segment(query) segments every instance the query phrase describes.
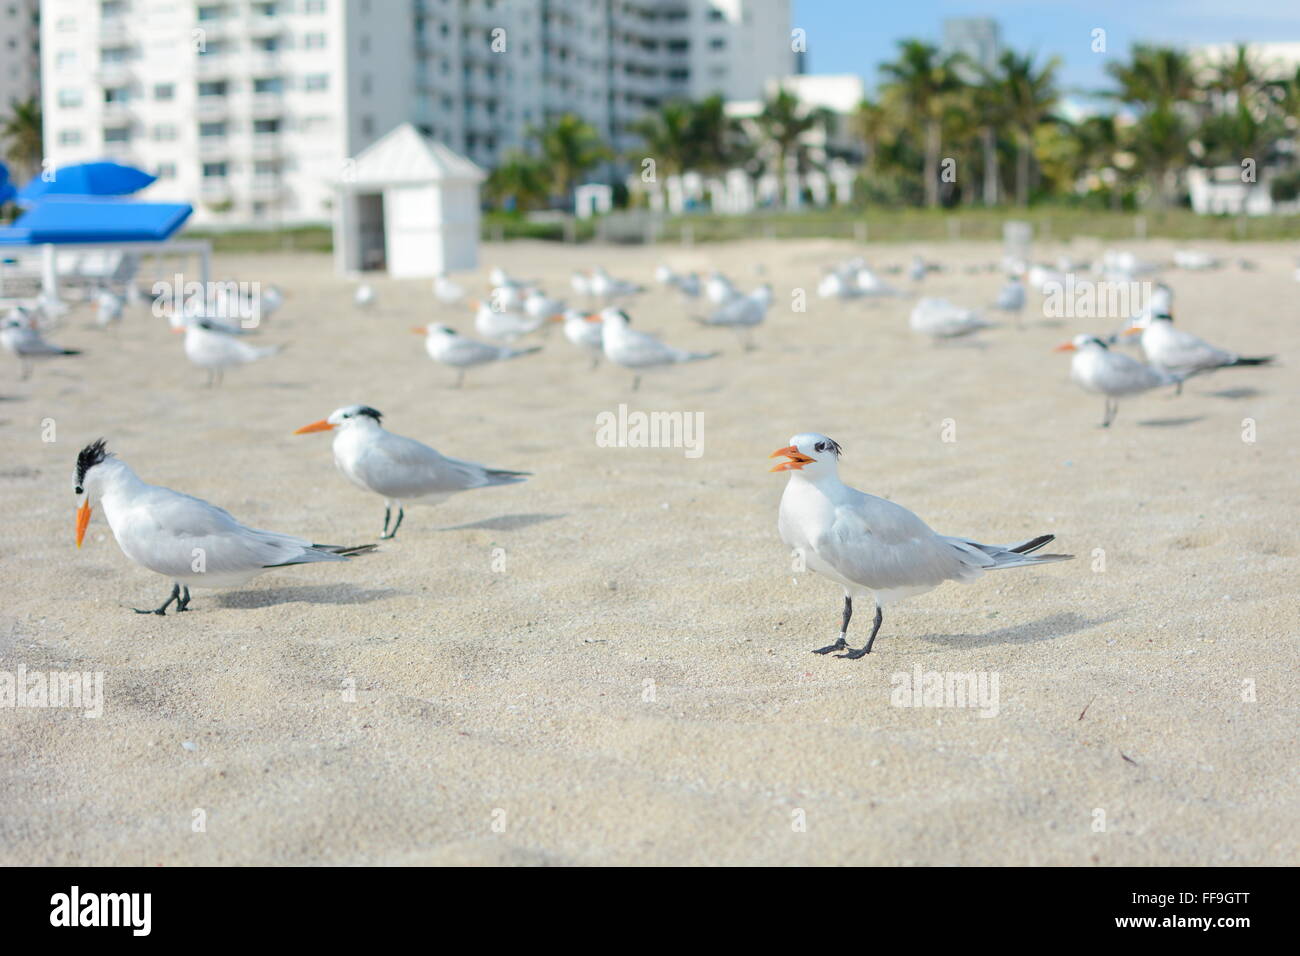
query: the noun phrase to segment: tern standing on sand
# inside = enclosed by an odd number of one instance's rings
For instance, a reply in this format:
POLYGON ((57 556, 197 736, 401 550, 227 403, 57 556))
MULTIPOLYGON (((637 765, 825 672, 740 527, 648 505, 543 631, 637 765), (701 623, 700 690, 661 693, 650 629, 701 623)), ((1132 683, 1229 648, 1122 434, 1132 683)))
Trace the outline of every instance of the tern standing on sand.
POLYGON ((718 352, 691 352, 670 346, 648 334, 630 329, 628 314, 619 309, 610 307, 600 313, 602 320, 602 344, 605 357, 612 363, 634 371, 633 392, 639 388, 641 374, 644 370, 703 360, 718 356, 718 352))
POLYGON ((31 361, 55 357, 81 354, 78 350, 62 348, 46 341, 35 327, 34 317, 26 310, 20 307, 14 309, 0 324, 0 346, 19 359, 21 370, 21 377, 24 381, 31 375, 31 361))
POLYGON ((107 452, 103 439, 86 446, 77 457, 74 489, 80 500, 76 521, 76 545, 80 548, 95 504, 100 504, 121 551, 135 563, 173 580, 171 595, 159 608, 133 610, 161 615, 175 601, 179 612, 188 610, 191 587, 223 588, 241 585, 268 569, 300 564, 341 560, 373 549, 373 545, 346 547, 314 544, 303 538, 245 527, 224 510, 192 496, 145 483, 127 465, 107 452))
POLYGON ((250 363, 277 354, 283 346, 253 346, 221 328, 209 319, 191 317, 185 320, 184 352, 191 363, 208 371, 208 387, 220 384, 226 369, 250 363))
POLYGON ((984 545, 969 539, 936 534, 917 515, 894 503, 846 486, 837 475, 842 448, 825 435, 806 433, 794 436, 788 445, 769 456, 789 459, 770 470, 791 472, 780 505, 778 527, 783 541, 804 557, 807 567, 840 584, 846 592, 840 633, 835 643, 814 650, 820 655, 844 649, 838 656, 855 660, 870 652, 883 620, 883 606, 929 591, 946 581, 974 579, 984 571, 1033 565, 1070 559, 1071 555, 1030 555, 1055 538, 1047 534, 1010 546, 984 545), (875 614, 871 635, 859 651, 848 647, 847 636, 854 597, 868 597, 874 602, 875 614))
POLYGON ((446 325, 432 324, 427 326, 412 327, 411 332, 425 337, 425 348, 430 357, 439 363, 458 369, 458 377, 453 387, 459 388, 463 383, 466 369, 477 366, 533 354, 541 350, 540 346, 521 349, 484 343, 462 336, 446 325))
MULTIPOLYGON (((1148 362, 1163 371, 1184 377, 1225 367, 1258 366, 1272 363, 1274 356, 1245 357, 1214 346, 1195 335, 1174 326, 1172 315, 1166 312, 1139 318, 1125 334, 1141 334, 1141 345, 1148 362)), ((1177 390, 1181 393, 1183 382, 1179 381, 1177 390)))
POLYGON ((354 485, 384 497, 386 508, 382 539, 393 538, 404 518, 404 503, 437 504, 456 493, 477 488, 520 483, 531 475, 527 472, 498 469, 444 456, 432 448, 412 439, 391 433, 382 427, 382 413, 368 406, 353 405, 335 410, 328 418, 298 428, 294 434, 336 430, 332 450, 337 468, 354 485), (388 530, 393 507, 397 509, 397 521, 388 530))
POLYGON ((1114 351, 1099 337, 1083 334, 1056 347, 1057 351, 1075 351, 1071 364, 1070 378, 1083 390, 1105 395, 1105 411, 1101 427, 1108 428, 1117 414, 1119 398, 1142 393, 1163 386, 1180 384, 1185 376, 1165 371, 1145 364, 1127 355, 1114 351))

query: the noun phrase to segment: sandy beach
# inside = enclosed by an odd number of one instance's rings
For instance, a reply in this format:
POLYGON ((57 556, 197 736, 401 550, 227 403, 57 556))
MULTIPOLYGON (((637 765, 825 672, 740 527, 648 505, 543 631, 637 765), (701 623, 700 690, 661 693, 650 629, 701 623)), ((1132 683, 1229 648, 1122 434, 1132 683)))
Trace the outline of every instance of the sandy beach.
MULTIPOLYGON (((41 365, 25 383, 10 356, 0 354, 0 671, 103 673, 102 716, 67 708, 0 707, 0 864, 194 865, 269 864, 849 864, 1244 865, 1300 863, 1300 605, 1297 596, 1300 445, 1296 249, 1284 244, 1203 245, 1229 263, 1217 272, 1166 271, 1178 324, 1241 354, 1278 354, 1275 367, 1226 370, 1122 403, 1113 428, 1101 430, 1102 401, 1068 382, 1069 357, 1050 350, 1077 332, 1113 332, 1115 320, 1045 319, 1033 293, 1025 330, 1008 324, 965 342, 933 345, 907 329, 913 298, 844 304, 815 298, 820 269, 855 254, 904 266, 915 252, 952 267, 925 280, 923 293, 982 308, 994 299, 1003 277, 964 266, 998 261, 999 245, 975 243, 885 245, 809 240, 666 248, 488 244, 468 285, 479 295, 494 264, 569 298, 569 271, 594 264, 650 285, 655 264, 727 272, 743 287, 771 280, 777 303, 749 353, 727 331, 697 327, 680 298, 658 287, 626 304, 636 326, 682 347, 724 350, 719 359, 649 375, 636 393, 625 370, 591 364, 554 329, 540 354, 473 372, 459 391, 407 328, 438 320, 472 334, 472 316, 434 301, 427 282, 374 280, 379 305, 362 314, 326 255, 218 256, 217 276, 279 284, 288 300, 256 337, 288 348, 207 388, 165 323, 142 306, 105 332, 84 305, 49 336, 85 354, 41 365), (381 409, 387 427, 458 457, 535 473, 526 484, 464 493, 437 507, 409 508, 399 536, 355 561, 272 570, 240 590, 195 592, 192 613, 154 618, 128 610, 160 604, 169 582, 129 562, 98 513, 80 550, 74 546, 73 466, 80 447, 100 437, 145 480, 200 496, 250 524, 343 545, 376 541, 384 506, 335 472, 328 436, 291 432, 352 402, 381 409), (950 584, 891 609, 872 654, 857 662, 809 654, 837 634, 842 592, 828 580, 795 571, 775 524, 785 479, 767 457, 800 431, 823 431, 844 446, 844 480, 914 510, 938 531, 1002 543, 1050 532, 1076 560, 950 584), (700 449, 607 447, 597 441, 597 418, 620 407, 701 415, 700 449), (997 708, 897 706, 898 674, 995 676, 997 708)), ((1174 242, 1121 243, 1147 260, 1169 259, 1174 242)), ((1035 249, 1037 258, 1101 251, 1082 243, 1035 249)), ((849 637, 864 640, 871 614, 861 612, 849 637)))

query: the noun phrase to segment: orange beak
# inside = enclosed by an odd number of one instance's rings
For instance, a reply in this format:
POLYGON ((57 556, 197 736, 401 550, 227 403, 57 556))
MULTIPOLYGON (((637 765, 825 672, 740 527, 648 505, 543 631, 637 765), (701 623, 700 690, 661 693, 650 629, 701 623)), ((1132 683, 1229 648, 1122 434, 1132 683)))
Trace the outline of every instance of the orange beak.
POLYGON ((814 460, 800 453, 795 446, 787 446, 772 453, 768 458, 774 458, 783 456, 792 460, 779 463, 769 470, 773 472, 788 470, 799 470, 814 460))
POLYGON ((410 330, 411 333, 419 335, 427 335, 427 327, 411 327, 410 330))
POLYGON ((174 334, 183 334, 187 329, 183 326, 178 327, 174 327, 169 330, 174 334))
POLYGON ((82 545, 86 530, 90 520, 91 514, 91 508, 87 502, 83 502, 78 508, 76 514, 76 545, 79 549, 82 545))
POLYGON ((326 420, 320 420, 296 429, 293 434, 298 435, 302 434, 332 430, 336 427, 326 420))
POLYGON ((1123 331, 1122 335, 1128 336, 1140 334, 1144 331, 1142 327, 1135 325, 1123 331))
POLYGON ((1063 352, 1072 351, 1076 350, 1076 346, 1071 342, 1066 342, 1059 345, 1054 348, 1054 351, 1063 352))
POLYGON ((590 314, 585 316, 585 320, 589 322, 596 323, 603 322, 602 317, 598 314, 590 314))

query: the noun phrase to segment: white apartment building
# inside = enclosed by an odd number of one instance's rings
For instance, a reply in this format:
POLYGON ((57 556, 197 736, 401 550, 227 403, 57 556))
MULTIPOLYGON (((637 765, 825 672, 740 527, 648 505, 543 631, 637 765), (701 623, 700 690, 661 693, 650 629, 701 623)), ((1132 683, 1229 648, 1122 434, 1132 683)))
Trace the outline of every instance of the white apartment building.
POLYGON ((40 94, 39 31, 39 0, 0 0, 0 125, 10 117, 12 103, 26 101, 40 94))
POLYGON ((197 223, 270 226, 326 222, 344 161, 402 122, 412 122, 426 134, 490 169, 509 148, 524 145, 528 130, 568 111, 584 116, 618 152, 636 145, 628 126, 645 112, 671 99, 711 94, 747 99, 760 95, 768 78, 792 73, 789 0, 45 0, 41 28, 46 150, 55 165, 107 156, 133 163, 160 175, 146 198, 194 201, 197 223))

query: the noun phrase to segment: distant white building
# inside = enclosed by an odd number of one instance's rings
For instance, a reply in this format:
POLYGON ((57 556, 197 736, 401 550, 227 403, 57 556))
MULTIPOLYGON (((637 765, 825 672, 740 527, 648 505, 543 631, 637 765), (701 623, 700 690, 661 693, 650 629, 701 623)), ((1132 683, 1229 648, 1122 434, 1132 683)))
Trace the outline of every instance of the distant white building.
POLYGON ((524 143, 528 131, 567 111, 582 115, 620 153, 636 144, 631 124, 667 100, 721 93, 730 98, 755 98, 768 78, 794 72, 788 0, 357 0, 46 0, 41 29, 46 152, 57 165, 107 155, 140 165, 160 175, 148 198, 197 200, 196 223, 277 225, 328 222, 342 162, 405 121, 488 169, 508 150, 524 143))
POLYGON ((987 18, 954 18, 944 20, 943 25, 941 52, 947 55, 958 54, 964 55, 974 66, 960 70, 969 81, 974 81, 980 70, 991 71, 995 69, 1002 51, 999 26, 995 20, 987 18))
POLYGON ((0 0, 0 125, 10 117, 12 104, 24 102, 40 95, 39 21, 39 0, 0 0))

